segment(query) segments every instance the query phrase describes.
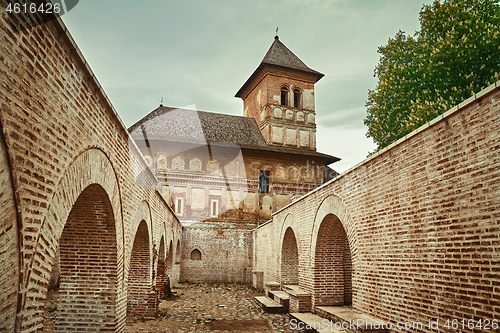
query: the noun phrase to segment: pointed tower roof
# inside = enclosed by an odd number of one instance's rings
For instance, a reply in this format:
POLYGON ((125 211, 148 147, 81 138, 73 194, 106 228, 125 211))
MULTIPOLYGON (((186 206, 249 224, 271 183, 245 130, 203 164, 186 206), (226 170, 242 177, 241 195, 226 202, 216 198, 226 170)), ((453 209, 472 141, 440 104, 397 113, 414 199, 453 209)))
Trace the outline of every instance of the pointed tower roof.
POLYGON ((325 75, 310 68, 303 62, 289 49, 280 41, 278 36, 275 36, 274 41, 258 67, 243 85, 236 94, 235 97, 242 97, 243 92, 266 66, 266 65, 283 67, 311 74, 315 77, 315 83, 325 75))
POLYGON ((321 78, 325 75, 310 68, 303 62, 290 50, 280 41, 278 36, 276 36, 274 41, 261 63, 263 63, 285 67, 303 71, 319 75, 321 78))

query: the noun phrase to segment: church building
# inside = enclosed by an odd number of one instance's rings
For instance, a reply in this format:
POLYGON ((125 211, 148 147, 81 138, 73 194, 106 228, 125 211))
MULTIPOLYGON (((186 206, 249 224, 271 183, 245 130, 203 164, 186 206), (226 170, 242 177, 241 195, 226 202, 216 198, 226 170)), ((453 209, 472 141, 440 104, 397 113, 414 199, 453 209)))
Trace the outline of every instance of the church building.
POLYGON ((328 166, 340 159, 316 151, 316 118, 314 86, 324 75, 308 67, 276 37, 269 50, 257 68, 234 96, 243 99, 243 116, 238 116, 160 106, 129 128, 129 132, 158 179, 166 196, 171 197, 177 214, 183 226, 183 250, 181 263, 181 281, 200 282, 249 282, 251 278, 252 262, 252 241, 251 230, 270 219, 272 214, 338 174, 328 166))

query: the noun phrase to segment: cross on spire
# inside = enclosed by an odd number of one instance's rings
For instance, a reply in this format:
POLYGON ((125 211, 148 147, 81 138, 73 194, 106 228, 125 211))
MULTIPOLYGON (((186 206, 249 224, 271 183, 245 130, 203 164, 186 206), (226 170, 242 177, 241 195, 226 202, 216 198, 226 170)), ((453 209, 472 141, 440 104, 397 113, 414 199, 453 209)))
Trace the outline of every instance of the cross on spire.
POLYGON ((277 25, 275 38, 276 39, 280 38, 278 36, 278 32, 279 28, 277 25))

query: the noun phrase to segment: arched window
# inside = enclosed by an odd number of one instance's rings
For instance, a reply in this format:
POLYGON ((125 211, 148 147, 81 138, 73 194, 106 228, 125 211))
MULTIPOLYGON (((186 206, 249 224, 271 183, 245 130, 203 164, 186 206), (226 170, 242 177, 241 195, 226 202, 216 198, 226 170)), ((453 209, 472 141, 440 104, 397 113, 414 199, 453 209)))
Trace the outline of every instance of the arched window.
POLYGON ((189 161, 189 170, 192 171, 202 171, 202 164, 201 160, 197 158, 194 158, 189 161))
POLYGON ((184 160, 181 156, 177 156, 173 158, 172 163, 172 169, 175 170, 184 170, 185 164, 184 160))
POLYGON ((301 108, 301 91, 299 89, 295 89, 294 92, 294 107, 297 108, 301 108))
POLYGON ((282 87, 281 90, 281 105, 286 106, 288 105, 288 88, 286 87, 282 87))
POLYGON ((201 252, 199 250, 195 249, 191 252, 191 260, 201 260, 201 252))

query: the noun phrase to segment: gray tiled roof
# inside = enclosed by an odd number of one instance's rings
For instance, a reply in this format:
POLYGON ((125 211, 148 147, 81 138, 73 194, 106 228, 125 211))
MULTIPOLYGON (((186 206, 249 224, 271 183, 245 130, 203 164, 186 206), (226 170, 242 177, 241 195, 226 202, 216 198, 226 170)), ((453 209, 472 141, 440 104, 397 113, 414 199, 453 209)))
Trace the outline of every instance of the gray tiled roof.
POLYGON ((208 142, 223 142, 232 143, 242 146, 254 146, 258 147, 265 146, 266 143, 260 132, 257 124, 254 118, 250 118, 238 116, 183 109, 161 106, 132 126, 129 130, 134 140, 144 140, 144 130, 148 140, 173 141, 200 144, 205 144, 208 142))
POLYGON ((160 106, 128 129, 132 138, 136 141, 164 141, 190 143, 201 145, 209 144, 214 145, 236 145, 240 148, 301 155, 323 157, 332 163, 340 159, 329 155, 310 150, 276 146, 267 144, 254 118, 216 113, 183 109, 160 106))
POLYGON ((322 78, 323 74, 310 68, 304 63, 290 50, 280 41, 277 36, 274 41, 261 63, 265 63, 294 69, 320 75, 322 78))

